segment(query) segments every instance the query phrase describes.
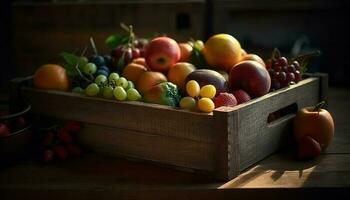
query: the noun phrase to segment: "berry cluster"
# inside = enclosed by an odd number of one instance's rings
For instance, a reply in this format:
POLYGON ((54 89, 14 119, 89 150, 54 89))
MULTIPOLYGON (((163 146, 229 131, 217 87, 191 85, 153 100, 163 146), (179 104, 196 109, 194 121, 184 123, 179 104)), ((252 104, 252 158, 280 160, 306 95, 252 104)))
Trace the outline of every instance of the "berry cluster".
POLYGON ((72 121, 66 123, 63 127, 54 127, 44 130, 41 138, 42 150, 42 159, 46 162, 50 162, 56 160, 65 160, 69 157, 78 157, 82 155, 82 151, 79 145, 75 141, 74 137, 76 133, 80 131, 81 127, 80 123, 72 121))
POLYGON ((300 71, 300 65, 298 61, 294 60, 295 61, 290 61, 288 62, 287 58, 282 56, 278 56, 277 58, 273 58, 266 63, 267 64, 266 66, 268 70, 269 74, 271 78, 271 86, 270 91, 272 91, 291 85, 295 84, 302 80, 302 77, 300 71))

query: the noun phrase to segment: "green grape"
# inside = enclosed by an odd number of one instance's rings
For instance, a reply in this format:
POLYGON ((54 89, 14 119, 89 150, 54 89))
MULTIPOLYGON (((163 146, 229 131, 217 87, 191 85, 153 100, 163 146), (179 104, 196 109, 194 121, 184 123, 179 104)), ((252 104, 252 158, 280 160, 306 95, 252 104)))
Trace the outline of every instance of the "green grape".
POLYGON ((82 69, 83 73, 88 74, 95 74, 97 70, 97 68, 95 64, 93 63, 88 63, 82 67, 84 68, 82 69))
POLYGON ((95 96, 100 92, 100 88, 99 87, 96 83, 93 83, 89 84, 85 90, 86 95, 91 96, 95 96))
POLYGON ((132 101, 136 101, 140 99, 141 99, 141 95, 140 94, 136 89, 132 88, 128 90, 127 91, 127 99, 132 101))
POLYGON ((112 99, 114 95, 113 92, 114 88, 111 86, 107 86, 103 88, 103 97, 107 99, 112 99))
POLYGON ((83 89, 80 87, 76 87, 72 89, 72 92, 75 93, 80 94, 84 94, 84 89, 83 89))
POLYGON ((126 99, 127 95, 127 94, 123 87, 119 86, 118 86, 114 88, 113 92, 114 96, 117 100, 122 101, 126 99))
POLYGON ((193 47, 200 51, 204 48, 204 44, 203 41, 199 40, 196 40, 194 43, 193 47))
POLYGON ((197 97, 199 95, 200 91, 200 87, 197 81, 193 80, 191 80, 187 82, 186 86, 186 90, 189 96, 193 97, 197 97))
POLYGON ((107 77, 106 76, 101 74, 102 75, 98 75, 95 79, 95 83, 99 85, 102 85, 106 83, 107 81, 107 77))
POLYGON ((193 97, 187 96, 188 97, 183 97, 180 101, 180 107, 184 109, 194 110, 192 109, 194 109, 196 105, 196 101, 193 97))
POLYGON ((214 98, 216 93, 216 90, 215 86, 211 85, 207 85, 203 86, 200 90, 200 95, 201 97, 214 98))
POLYGON ((127 91, 130 89, 135 88, 134 83, 132 81, 128 81, 128 86, 124 89, 127 91))
POLYGON ((119 80, 119 76, 120 77, 118 73, 114 72, 109 75, 108 79, 110 83, 114 82, 114 84, 117 80, 118 78, 119 80))
POLYGON ((128 84, 128 82, 126 78, 122 77, 120 77, 120 78, 116 80, 116 86, 120 86, 124 88, 124 89, 127 88, 128 84))
POLYGON ((215 109, 215 105, 213 101, 209 98, 203 97, 205 98, 201 98, 198 102, 198 109, 203 112, 209 113, 213 111, 215 109))

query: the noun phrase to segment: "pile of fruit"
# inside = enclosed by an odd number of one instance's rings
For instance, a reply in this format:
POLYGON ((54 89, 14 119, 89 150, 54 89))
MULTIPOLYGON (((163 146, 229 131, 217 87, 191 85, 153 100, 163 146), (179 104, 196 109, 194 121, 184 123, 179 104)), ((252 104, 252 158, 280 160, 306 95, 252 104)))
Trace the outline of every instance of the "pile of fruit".
POLYGON ((73 121, 68 121, 62 126, 56 125, 45 129, 41 129, 40 140, 40 156, 43 161, 47 162, 58 161, 62 161, 67 159, 70 157, 75 158, 73 157, 78 157, 82 155, 82 150, 76 142, 75 136, 81 129, 80 123, 73 121))
POLYGON ((84 49, 80 55, 65 52, 61 54, 64 61, 63 65, 50 64, 44 65, 37 70, 33 79, 34 86, 41 89, 70 90, 75 93, 120 101, 140 101, 177 107, 194 111, 210 113, 216 108, 222 106, 235 106, 266 94, 272 91, 298 83, 301 79, 301 67, 296 59, 288 60, 275 50, 270 60, 265 61, 256 54, 248 54, 241 46, 238 40, 228 34, 216 34, 209 38, 205 43, 200 40, 177 43, 174 39, 165 36, 161 36, 148 39, 136 37, 132 26, 121 25, 127 31, 127 35, 112 35, 106 39, 106 43, 111 49, 109 54, 105 55, 98 54, 96 46, 92 39, 90 41, 93 53, 88 59, 86 56, 87 48, 84 49))

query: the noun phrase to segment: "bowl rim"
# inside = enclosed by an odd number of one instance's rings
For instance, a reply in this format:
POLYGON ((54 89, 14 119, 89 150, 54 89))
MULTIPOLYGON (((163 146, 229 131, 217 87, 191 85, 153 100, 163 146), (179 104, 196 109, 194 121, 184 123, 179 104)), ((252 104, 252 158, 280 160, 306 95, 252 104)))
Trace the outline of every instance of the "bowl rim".
POLYGON ((31 106, 29 103, 26 108, 19 112, 3 116, 0 116, 0 121, 4 120, 8 120, 9 119, 18 117, 26 113, 31 110, 31 106))
POLYGON ((19 135, 21 135, 25 133, 26 133, 26 131, 30 130, 31 126, 32 125, 28 125, 27 127, 21 129, 7 135, 1 136, 0 135, 0 139, 4 139, 12 137, 19 135))

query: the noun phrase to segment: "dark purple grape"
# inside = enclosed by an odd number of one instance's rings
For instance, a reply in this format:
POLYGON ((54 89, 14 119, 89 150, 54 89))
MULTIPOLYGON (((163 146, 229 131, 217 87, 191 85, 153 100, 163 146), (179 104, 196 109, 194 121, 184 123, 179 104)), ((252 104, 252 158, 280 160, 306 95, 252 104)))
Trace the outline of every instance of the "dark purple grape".
POLYGON ((282 69, 281 65, 280 65, 277 63, 276 62, 273 66, 273 69, 277 72, 281 71, 282 69))
POLYGON ((110 71, 108 67, 106 66, 102 66, 97 69, 99 70, 103 70, 107 72, 109 75, 109 71, 110 71))
POLYGON ((293 74, 296 70, 296 68, 294 64, 292 64, 287 67, 287 72, 292 72, 293 74))
POLYGON ((287 72, 288 70, 288 66, 287 65, 282 67, 282 71, 287 72))
POLYGON ((98 67, 98 66, 102 66, 105 65, 105 62, 103 57, 99 55, 94 55, 88 60, 93 63, 98 67))
POLYGON ((118 59, 122 56, 123 52, 123 48, 125 47, 121 46, 119 46, 117 47, 111 51, 111 57, 115 59, 118 59))
POLYGON ((282 56, 283 57, 278 58, 276 62, 279 64, 277 65, 284 66, 288 65, 288 62, 286 58, 282 56))
POLYGON ((281 88, 281 86, 280 82, 276 81, 275 81, 271 84, 271 88, 274 90, 278 90, 277 89, 281 88))
POLYGON ((298 71, 298 70, 294 72, 295 80, 296 84, 297 83, 302 80, 301 74, 300 71, 298 71))
POLYGON ((136 58, 140 57, 140 50, 137 48, 133 48, 132 51, 132 59, 136 59, 136 58))
POLYGON ((292 64, 295 66, 296 70, 300 70, 300 66, 299 62, 295 60, 294 62, 293 60, 292 64))
POLYGON ((278 75, 278 80, 283 83, 284 82, 286 81, 286 73, 284 72, 280 72, 278 75))
POLYGON ((108 77, 109 73, 108 71, 102 69, 98 69, 96 73, 96 76, 100 75, 104 75, 104 76, 108 77))
POLYGON ((103 56, 105 63, 105 64, 107 67, 111 67, 112 63, 112 57, 109 55, 105 55, 103 56))
POLYGON ((131 62, 133 58, 132 50, 131 48, 127 48, 124 50, 123 57, 124 55, 124 60, 125 64, 127 64, 131 62))
POLYGON ((286 81, 289 82, 293 81, 294 82, 295 81, 295 77, 294 73, 290 72, 289 71, 286 75, 286 81))

